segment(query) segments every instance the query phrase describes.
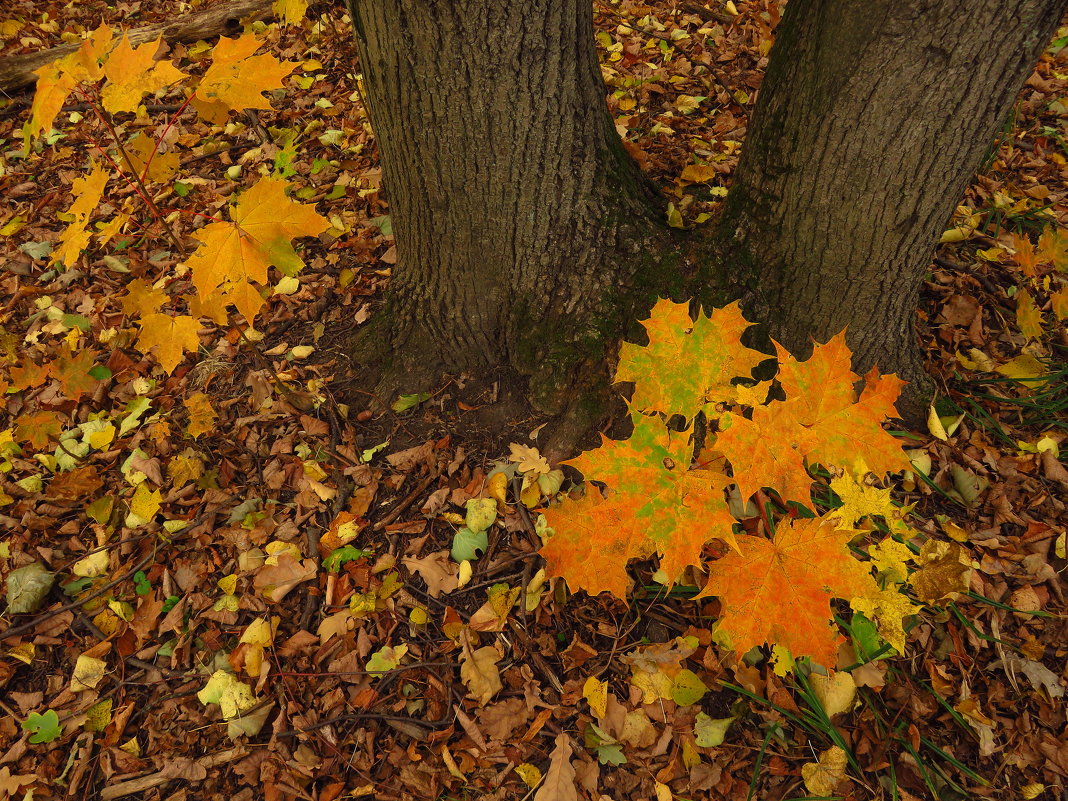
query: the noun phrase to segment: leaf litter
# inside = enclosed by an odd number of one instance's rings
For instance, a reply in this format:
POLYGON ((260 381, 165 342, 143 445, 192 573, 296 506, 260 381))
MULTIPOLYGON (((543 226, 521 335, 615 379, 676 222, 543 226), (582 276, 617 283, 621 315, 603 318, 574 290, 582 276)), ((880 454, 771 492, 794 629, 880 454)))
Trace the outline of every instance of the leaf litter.
MULTIPOLYGON (((142 133, 139 168, 163 189, 153 202, 214 217, 175 216, 168 224, 211 244, 212 225, 238 225, 262 169, 292 184, 285 201, 316 209, 298 251, 268 235, 239 273, 194 262, 192 275, 174 271, 187 258, 162 236, 131 187, 85 159, 94 149, 81 96, 51 93, 42 112, 15 101, 0 109, 6 206, 0 214, 4 309, 0 374, 8 399, 0 432, 0 562, 11 608, 0 659, 0 797, 77 795, 246 798, 435 797, 471 793, 481 798, 786 797, 828 793, 850 797, 1039 796, 1068 780, 1064 708, 1065 433, 1068 429, 1065 244, 1065 54, 1047 53, 1018 99, 1016 114, 950 223, 924 294, 929 367, 946 389, 930 430, 911 441, 911 470, 884 487, 849 488, 856 515, 894 530, 875 491, 890 490, 928 546, 884 561, 927 570, 923 593, 938 608, 911 617, 904 660, 870 619, 833 604, 844 639, 829 661, 856 684, 855 700, 830 699, 818 674, 788 671, 791 654, 744 648, 711 625, 725 600, 689 601, 657 577, 647 548, 616 583, 631 600, 566 593, 558 580, 538 579, 538 506, 565 488, 529 443, 485 454, 454 435, 401 445, 413 415, 436 413, 428 400, 375 428, 343 407, 344 364, 332 333, 363 322, 396 259, 373 141, 352 73, 351 33, 332 8, 328 17, 257 31, 267 44, 183 45, 129 48, 131 84, 104 97, 131 139, 142 133), (487 546, 460 563, 448 557, 474 501, 487 546), (255 72, 287 88, 276 96, 247 91, 239 62, 271 54, 255 72), (204 81, 206 102, 166 124, 182 103, 179 72, 204 81), (27 163, 18 133, 32 114, 46 143, 27 163), (152 122, 122 114, 145 102, 152 122), (166 157, 179 170, 148 173, 166 157)), ((724 197, 781 9, 773 3, 648 6, 626 2, 595 7, 610 107, 627 148, 670 193, 669 223, 700 227, 724 197)), ((18 2, 0 26, 3 56, 56 45, 101 27, 89 11, 18 2)), ((742 501, 728 497, 745 543, 763 530, 742 501)), ((141 3, 132 23, 166 20, 164 5, 141 3)), ((731 544, 713 545, 709 564, 730 568, 731 544)), ((844 485, 821 481, 830 509, 844 485)), ((119 43, 108 27, 93 38, 96 48, 119 43)))

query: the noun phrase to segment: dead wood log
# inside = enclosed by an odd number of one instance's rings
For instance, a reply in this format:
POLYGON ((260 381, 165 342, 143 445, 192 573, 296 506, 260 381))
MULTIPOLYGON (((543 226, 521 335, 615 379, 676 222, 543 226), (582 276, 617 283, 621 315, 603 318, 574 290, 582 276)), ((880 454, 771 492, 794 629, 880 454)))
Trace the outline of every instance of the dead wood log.
MULTIPOLYGON (((161 35, 167 42, 191 42, 218 35, 232 35, 240 33, 242 19, 261 19, 271 15, 272 0, 225 0, 207 9, 192 13, 170 21, 145 26, 129 31, 129 39, 135 46, 155 39, 161 35)), ((34 70, 77 49, 78 44, 69 44, 37 52, 0 59, 0 92, 9 93, 32 85, 36 80, 34 70)))

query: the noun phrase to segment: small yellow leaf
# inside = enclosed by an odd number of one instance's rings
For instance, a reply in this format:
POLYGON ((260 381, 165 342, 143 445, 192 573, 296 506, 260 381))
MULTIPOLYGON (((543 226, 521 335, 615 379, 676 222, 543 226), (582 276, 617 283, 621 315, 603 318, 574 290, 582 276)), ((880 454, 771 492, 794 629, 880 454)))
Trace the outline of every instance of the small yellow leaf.
POLYGON ((599 681, 594 675, 587 678, 583 688, 583 696, 587 701, 595 714, 599 718, 605 718, 607 709, 607 699, 608 685, 607 681, 599 681))
POLYGON ((826 797, 833 796, 838 785, 844 778, 847 761, 846 752, 837 746, 833 746, 820 754, 819 763, 807 763, 802 766, 802 776, 807 790, 814 796, 826 797))
POLYGON ((851 709, 856 695, 856 684, 851 674, 845 671, 834 671, 830 676, 812 673, 809 677, 814 694, 819 701, 827 717, 831 718, 851 709))
POLYGON ((196 392, 185 399, 185 405, 189 412, 189 422, 186 428, 186 434, 194 439, 205 433, 211 432, 215 428, 216 414, 207 395, 201 392, 196 392))
POLYGON ((78 692, 84 690, 96 688, 104 676, 106 669, 106 664, 103 659, 83 655, 78 656, 73 672, 70 687, 72 692, 78 692))
POLYGON ((533 788, 539 785, 543 777, 541 771, 535 766, 529 763, 521 763, 514 768, 515 772, 527 786, 533 788))
POLYGON ((230 574, 218 580, 217 585, 225 594, 230 595, 235 594, 237 585, 238 578, 236 574, 230 574))

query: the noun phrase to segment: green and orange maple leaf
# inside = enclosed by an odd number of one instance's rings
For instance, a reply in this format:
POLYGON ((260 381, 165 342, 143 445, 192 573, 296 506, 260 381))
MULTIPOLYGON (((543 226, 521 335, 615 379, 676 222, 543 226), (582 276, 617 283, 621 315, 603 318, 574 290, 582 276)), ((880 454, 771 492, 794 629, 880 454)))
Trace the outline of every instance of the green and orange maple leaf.
POLYGON ((548 510, 547 518, 557 533, 550 539, 542 553, 554 570, 593 592, 608 589, 621 597, 626 594, 627 580, 625 568, 627 559, 660 554, 661 569, 675 582, 688 565, 699 564, 703 544, 716 537, 734 545, 733 521, 723 492, 730 479, 715 471, 689 468, 692 460, 691 431, 675 432, 668 430, 657 417, 633 414, 634 432, 628 440, 602 439, 602 446, 567 462, 588 478, 607 484, 611 493, 599 502, 595 496, 580 507, 572 507, 556 527, 556 511, 548 510), (579 583, 578 574, 593 555, 599 572, 582 580, 594 580, 598 589, 579 583), (575 519, 581 515, 582 521, 576 528, 575 519), (582 556, 588 546, 595 550, 582 556))
POLYGON ((194 234, 202 245, 186 262, 193 275, 193 283, 202 298, 208 298, 218 291, 243 314, 250 324, 265 301, 252 283, 266 284, 269 266, 274 266, 287 275, 295 275, 304 265, 290 241, 296 237, 318 235, 329 228, 329 222, 314 211, 314 207, 291 200, 286 194, 287 182, 265 176, 239 197, 231 212, 232 222, 213 222, 194 234))
POLYGON ((616 382, 635 381, 632 403, 638 409, 670 415, 680 414, 690 420, 707 403, 727 402, 735 400, 736 389, 731 380, 748 376, 754 367, 769 357, 740 344, 740 335, 751 324, 745 320, 737 303, 713 311, 709 317, 699 313, 697 320, 691 320, 686 303, 677 304, 661 298, 643 324, 650 338, 647 347, 624 342, 615 378, 616 382))
MULTIPOLYGON (((709 580, 700 596, 719 595, 724 608, 721 626, 740 653, 767 642, 782 645, 797 656, 809 656, 833 666, 838 635, 832 623, 831 599, 855 601, 900 648, 903 642, 902 619, 914 609, 896 590, 882 590, 871 572, 874 564, 858 562, 848 550, 858 519, 882 515, 893 530, 908 530, 887 492, 857 481, 872 472, 878 476, 907 467, 899 443, 883 429, 905 382, 873 369, 863 380, 852 371, 844 333, 815 346, 810 358, 801 362, 776 343, 780 369, 776 380, 785 400, 768 400, 771 381, 752 386, 751 370, 766 357, 741 345, 740 336, 748 325, 735 304, 692 322, 684 305, 660 300, 648 321, 649 346, 624 345, 616 380, 635 382, 634 407, 653 414, 633 413, 634 433, 628 440, 610 440, 568 462, 590 480, 585 497, 544 511, 552 532, 542 550, 549 574, 565 577, 572 590, 609 591, 623 598, 629 586, 627 560, 657 555, 668 582, 678 581, 687 566, 699 564, 704 544, 718 536, 736 549, 710 564, 709 580), (773 488, 784 498, 811 504, 809 467, 817 463, 840 470, 834 485, 845 505, 816 520, 782 520, 772 539, 747 535, 736 540, 732 532, 734 519, 725 500, 725 487, 734 482, 744 501, 764 486, 773 488), (673 431, 665 424, 671 416, 712 412, 711 403, 736 409, 720 418, 718 434, 700 468, 692 469, 692 429, 673 431)), ((890 557, 879 551, 880 565, 890 557)))

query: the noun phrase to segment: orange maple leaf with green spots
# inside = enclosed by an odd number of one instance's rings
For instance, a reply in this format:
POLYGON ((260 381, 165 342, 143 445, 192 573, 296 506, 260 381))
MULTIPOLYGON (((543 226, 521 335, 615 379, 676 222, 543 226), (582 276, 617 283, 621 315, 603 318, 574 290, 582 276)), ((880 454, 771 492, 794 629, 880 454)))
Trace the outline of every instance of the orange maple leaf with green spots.
POLYGON ((787 398, 754 407, 751 420, 737 414, 724 418, 714 446, 731 462, 735 481, 745 499, 763 487, 773 488, 784 498, 809 504, 811 481, 806 465, 818 463, 847 470, 859 476, 871 471, 878 476, 907 468, 900 444, 881 425, 886 418, 896 416, 894 406, 904 382, 892 375, 880 375, 874 370, 864 379, 864 388, 858 396, 853 387, 861 378, 850 369, 851 355, 842 332, 824 345, 817 344, 809 360, 798 361, 776 342, 780 363, 779 382, 787 398))
POLYGON ((842 638, 832 623, 831 601, 835 598, 846 600, 878 596, 881 590, 872 575, 870 564, 860 562, 851 555, 847 544, 857 532, 839 527, 837 518, 780 521, 772 539, 746 535, 739 538, 740 552, 728 554, 710 564, 708 582, 698 597, 717 596, 723 605, 718 629, 727 634, 736 653, 740 656, 755 646, 773 643, 788 648, 795 658, 808 656, 827 668, 837 664, 837 646, 842 638))
POLYGON ((316 236, 329 228, 329 222, 315 211, 313 206, 296 202, 286 195, 287 182, 265 176, 239 197, 230 214, 232 222, 213 222, 193 234, 202 245, 186 262, 192 273, 194 284, 202 298, 208 298, 217 290, 242 313, 250 325, 264 301, 253 283, 262 285, 267 282, 269 266, 274 266, 287 275, 293 276, 303 268, 303 263, 292 244, 293 237, 316 236))
MULTIPOLYGON (((690 430, 679 432, 668 430, 659 417, 633 414, 634 432, 628 440, 610 440, 602 436, 602 446, 565 463, 581 471, 587 479, 606 483, 609 493, 601 510, 598 504, 584 506, 584 518, 590 521, 609 515, 617 522, 611 526, 600 526, 593 534, 593 547, 605 553, 626 554, 626 559, 598 558, 602 571, 610 560, 618 567, 609 579, 613 592, 626 587, 625 565, 628 558, 659 554, 661 567, 672 582, 678 580, 687 566, 699 564, 703 544, 716 537, 734 545, 733 521, 723 492, 730 479, 715 471, 691 468, 693 449, 690 430)), ((584 559, 579 552, 590 539, 593 522, 581 531, 564 520, 546 546, 549 561, 570 580, 584 559)), ((547 519, 555 520, 555 513, 550 509, 547 519)))

